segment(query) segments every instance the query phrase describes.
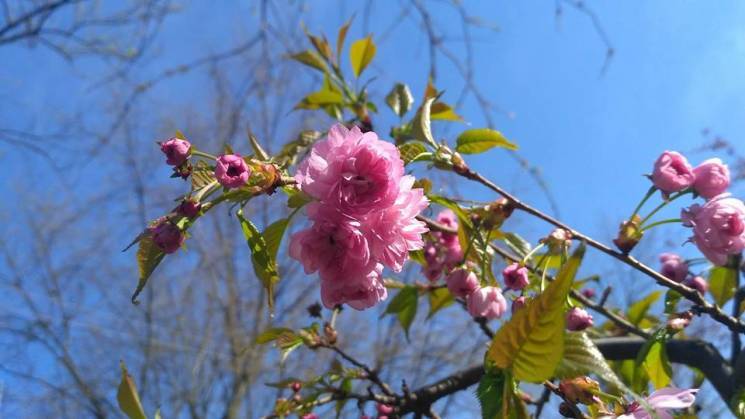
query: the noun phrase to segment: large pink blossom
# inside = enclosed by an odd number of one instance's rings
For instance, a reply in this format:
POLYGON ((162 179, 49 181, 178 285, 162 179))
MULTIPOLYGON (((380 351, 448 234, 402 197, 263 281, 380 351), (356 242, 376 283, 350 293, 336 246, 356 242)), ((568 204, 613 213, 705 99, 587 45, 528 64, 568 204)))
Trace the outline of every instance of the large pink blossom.
POLYGON ((215 170, 214 174, 217 181, 223 186, 227 188, 238 188, 245 185, 250 177, 251 171, 243 158, 238 154, 228 154, 219 156, 216 162, 215 170))
POLYGON ((383 210, 373 212, 365 217, 364 225, 373 257, 388 267, 397 272, 401 271, 410 251, 422 249, 424 245, 422 235, 429 230, 424 223, 415 218, 427 206, 428 202, 421 189, 412 189, 414 178, 410 176, 404 176, 400 181, 400 187, 399 194, 393 205, 383 210))
MULTIPOLYGON (((681 389, 670 387, 666 387, 654 392, 645 399, 648 405, 652 408, 659 419, 672 419, 673 417, 669 411, 672 409, 682 409, 690 407, 695 401, 695 396, 699 389, 681 389)), ((638 402, 633 402, 629 407, 626 414, 616 417, 619 419, 651 419, 652 415, 638 402)))
POLYGON ((314 144, 308 156, 301 163, 295 176, 302 191, 315 198, 336 206, 347 214, 364 214, 390 206, 395 202, 399 194, 399 183, 404 172, 403 164, 398 149, 391 143, 380 140, 374 132, 362 133, 357 126, 350 130, 340 124, 335 124, 329 131, 327 138, 314 144))
POLYGON ((725 193, 730 184, 730 173, 727 165, 723 164, 719 158, 713 158, 705 161, 692 170, 695 176, 694 188, 697 193, 705 198, 710 199, 719 195, 725 193))
POLYGON ((375 263, 370 256, 370 248, 366 237, 362 230, 360 221, 346 215, 334 208, 321 203, 311 203, 308 207, 308 216, 315 222, 310 228, 303 230, 292 235, 290 241, 290 256, 302 262, 307 275, 318 271, 322 280, 331 281, 343 281, 347 278, 353 278, 365 276, 373 270, 375 263))
POLYGON ((674 151, 665 151, 659 156, 654 165, 654 169, 652 175, 652 180, 655 186, 665 194, 681 191, 693 185, 695 177, 691 166, 683 155, 674 151))
POLYGON ((371 271, 364 275, 354 276, 348 276, 344 278, 335 278, 327 280, 321 279, 321 299, 323 304, 329 309, 341 304, 347 304, 354 309, 361 310, 372 307, 379 302, 387 298, 387 290, 384 285, 381 277, 383 266, 378 263, 371 271))
POLYGON ((703 205, 695 204, 689 208, 682 211, 681 217, 685 225, 693 228, 693 235, 691 239, 705 256, 713 263, 717 265, 725 265, 729 255, 738 254, 745 248, 745 204, 740 200, 733 197, 729 194, 723 194, 710 200, 703 205))

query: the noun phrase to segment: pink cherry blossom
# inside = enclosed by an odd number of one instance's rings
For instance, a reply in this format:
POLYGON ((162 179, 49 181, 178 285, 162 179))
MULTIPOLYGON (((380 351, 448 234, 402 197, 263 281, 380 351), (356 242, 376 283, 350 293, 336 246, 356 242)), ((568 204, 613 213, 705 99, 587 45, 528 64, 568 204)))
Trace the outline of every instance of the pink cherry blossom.
POLYGON ((499 288, 491 286, 487 286, 479 289, 469 294, 466 299, 467 311, 474 317, 484 317, 488 319, 500 318, 507 311, 507 303, 499 288))
POLYGON ((384 285, 381 277, 383 266, 379 264, 372 270, 365 275, 341 277, 321 280, 321 299, 323 304, 329 309, 341 304, 347 304, 354 309, 361 310, 372 307, 379 302, 387 298, 387 290, 384 285))
POLYGON ((387 208, 395 202, 399 194, 399 183, 403 174, 403 164, 398 149, 391 143, 380 140, 374 132, 362 133, 358 127, 354 127, 350 130, 339 123, 330 128, 326 139, 315 143, 306 159, 302 161, 295 176, 301 190, 315 198, 336 206, 343 211, 350 214, 365 214, 371 211, 387 208))
POLYGON ((246 184, 251 173, 250 169, 243 158, 238 154, 229 154, 218 157, 215 169, 215 177, 220 184, 227 188, 238 188, 246 184))
POLYGON ((410 251, 422 249, 424 245, 422 235, 428 231, 427 225, 415 218, 429 204, 421 188, 412 189, 414 181, 413 176, 404 176, 400 181, 400 192, 394 203, 389 207, 383 210, 373 212, 364 219, 364 227, 373 257, 396 272, 401 271, 410 251))
MULTIPOLYGON (((699 389, 681 389, 670 387, 666 387, 652 393, 645 400, 654 411, 656 415, 659 419, 673 419, 670 409, 683 409, 692 406, 695 401, 695 396, 699 389)), ((652 419, 653 416, 638 402, 633 402, 627 409, 627 413, 616 418, 620 419, 652 419)))
POLYGON ((713 158, 705 161, 693 169, 695 180, 693 185, 696 192, 703 197, 709 199, 713 198, 723 193, 725 193, 730 184, 730 173, 727 165, 723 164, 719 158, 713 158))
POLYGON ((518 263, 512 263, 505 268, 502 273, 506 288, 519 291, 525 288, 529 284, 528 269, 518 263))
POLYGON ((662 253, 659 257, 661 264, 661 273, 668 278, 676 282, 682 282, 688 274, 688 265, 679 255, 672 253, 662 253))
POLYGON ((511 312, 514 315, 515 312, 523 308, 527 303, 527 297, 523 296, 521 296, 512 301, 511 312))
POLYGON ((674 151, 665 151, 659 157, 655 163, 652 175, 652 180, 655 186, 665 194, 681 191, 693 185, 695 177, 691 166, 683 155, 674 151))
POLYGON ((148 230, 155 245, 162 251, 167 254, 176 252, 182 245, 185 239, 183 232, 178 227, 165 217, 162 217, 154 222, 148 230))
POLYGON ((733 197, 729 194, 722 194, 706 202, 703 206, 696 204, 682 211, 681 216, 685 225, 693 228, 693 235, 691 239, 705 256, 713 263, 717 265, 725 265, 729 255, 738 254, 745 248, 745 204, 740 200, 733 197))
POLYGON ((566 319, 566 328, 571 331, 580 331, 585 329, 593 325, 593 319, 591 315, 585 310, 578 307, 574 307, 567 312, 566 319))
POLYGON ((307 210, 309 218, 315 222, 311 227, 293 234, 290 239, 290 256, 302 263, 306 274, 318 272, 322 280, 331 281, 342 281, 346 278, 355 278, 364 277, 374 269, 375 263, 371 258, 369 244, 359 221, 342 213, 337 209, 321 203, 310 203, 307 210))
POLYGON ((471 293, 475 291, 480 287, 480 283, 475 273, 467 269, 461 268, 452 271, 447 277, 446 281, 448 289, 453 296, 461 298, 466 298, 471 293))
POLYGON ((161 150, 167 157, 166 163, 173 166, 180 166, 188 159, 191 149, 191 145, 188 141, 174 137, 164 142, 160 143, 161 150))
MULTIPOLYGON (((463 251, 457 234, 437 231, 434 231, 426 236, 427 239, 424 246, 424 256, 428 266, 422 268, 423 273, 431 281, 436 281, 443 272, 451 269, 462 262, 463 258, 463 251)), ((458 221, 454 212, 449 209, 444 209, 436 216, 436 221, 443 225, 456 230, 458 229, 458 221)))

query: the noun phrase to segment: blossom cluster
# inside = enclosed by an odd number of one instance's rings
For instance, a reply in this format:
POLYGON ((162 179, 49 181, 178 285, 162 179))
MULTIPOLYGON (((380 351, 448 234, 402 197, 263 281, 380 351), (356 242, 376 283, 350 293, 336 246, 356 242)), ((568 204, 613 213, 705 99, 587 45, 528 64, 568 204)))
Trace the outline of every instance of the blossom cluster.
MULTIPOLYGON (((425 241, 423 252, 426 264, 422 269, 424 274, 429 281, 436 282, 444 272, 448 272, 463 261, 463 251, 459 239, 458 234, 438 231, 433 231, 425 236, 425 241)), ((454 230, 458 230, 459 226, 457 217, 451 209, 446 209, 437 214, 436 220, 439 224, 454 230)))
POLYGON ((344 303, 359 310, 371 307, 388 296, 382 278, 382 270, 387 267, 397 272, 402 270, 410 251, 423 249, 422 235, 428 231, 426 225, 415 217, 429 205, 422 189, 414 187, 414 176, 404 175, 404 167, 398 150, 393 144, 380 140, 374 132, 362 133, 358 127, 348 129, 339 123, 330 128, 326 138, 314 144, 308 155, 299 165, 295 178, 300 190, 315 200, 307 206, 307 217, 313 222, 311 226, 292 235, 290 241, 290 256, 301 262, 307 274, 318 272, 321 280, 321 300, 328 309, 344 303))
POLYGON ((688 286, 697 290, 702 294, 705 294, 708 289, 708 284, 706 280, 700 276, 696 276, 689 274, 689 267, 687 262, 680 256, 674 253, 662 253, 659 257, 661 266, 660 273, 661 273, 668 278, 676 282, 683 283, 688 286))
POLYGON ((655 162, 652 178, 653 184, 666 195, 691 188, 699 195, 708 200, 703 205, 697 204, 682 210, 681 217, 684 225, 693 229, 693 235, 690 239, 711 262, 717 265, 726 265, 729 255, 739 254, 745 247, 745 205, 742 201, 731 196, 727 191, 730 184, 730 175, 728 167, 717 158, 710 159, 693 168, 682 154, 672 151, 665 151, 655 162))

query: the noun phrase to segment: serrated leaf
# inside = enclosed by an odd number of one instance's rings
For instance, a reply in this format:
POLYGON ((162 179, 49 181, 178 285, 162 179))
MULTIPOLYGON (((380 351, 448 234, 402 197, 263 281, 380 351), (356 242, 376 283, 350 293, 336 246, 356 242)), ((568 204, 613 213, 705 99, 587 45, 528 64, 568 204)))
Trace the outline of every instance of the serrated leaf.
POLYGON ((630 306, 627 312, 627 317, 633 325, 639 325, 640 323, 645 317, 651 306, 659 299, 662 294, 662 291, 654 291, 644 298, 638 301, 630 306))
POLYGON ((716 266, 711 269, 709 276, 709 291, 712 295, 717 305, 722 306, 734 296, 737 280, 737 273, 736 269, 723 266, 716 266))
POLYGON ((265 344, 273 341, 277 339, 282 335, 287 333, 294 334, 293 330, 288 328, 284 328, 280 327, 281 328, 271 328, 266 330, 256 337, 256 344, 265 344))
POLYGON ((505 148, 509 150, 517 150, 517 145, 509 141, 499 132, 495 130, 485 128, 483 129, 469 129, 460 134, 457 139, 456 151, 465 154, 475 154, 483 152, 495 147, 505 148))
POLYGON ((386 97, 386 102, 396 115, 402 117, 410 110, 413 103, 414 103, 414 99, 410 89, 406 84, 401 83, 397 83, 386 97))
POLYGON ((585 332, 572 332, 566 331, 564 338, 564 355, 555 373, 556 378, 573 378, 593 373, 602 379, 611 386, 614 387, 622 393, 626 394, 631 392, 618 377, 608 364, 602 354, 585 332))
POLYGON ((327 71, 326 65, 322 57, 313 51, 307 50, 298 53, 292 54, 289 57, 303 64, 321 71, 327 71))
POLYGON ((564 306, 585 251, 584 243, 573 254, 558 273, 554 281, 538 296, 531 300, 497 331, 486 354, 486 362, 494 365, 499 368, 510 370, 516 380, 539 383, 552 376, 563 355, 564 346, 565 313, 564 306))
POLYGON ((385 313, 388 314, 396 314, 400 324, 404 330, 408 340, 408 335, 409 329, 415 317, 418 304, 418 291, 416 287, 406 285, 391 301, 387 307, 385 313))
POLYGON ((501 413, 502 409, 504 389, 506 378, 503 372, 499 371, 497 372, 486 372, 479 382, 476 392, 476 396, 479 401, 481 408, 482 418, 487 419, 498 418, 501 413))
POLYGON ((443 120, 447 121, 460 122, 464 119, 456 113, 453 108, 446 104, 441 102, 437 102, 432 104, 431 109, 431 116, 430 114, 432 120, 443 120))
POLYGON ((192 189, 197 190, 202 188, 216 181, 214 174, 214 169, 202 160, 198 160, 193 166, 191 177, 192 189))
POLYGON ((421 155, 427 153, 427 149, 421 142, 412 141, 399 145, 398 148, 399 152, 404 164, 408 164, 413 161, 417 159, 421 155))
POLYGON ((430 108, 435 99, 433 98, 428 98, 422 105, 417 112, 412 122, 412 135, 418 140, 432 145, 436 145, 431 129, 430 108))
POLYGON ((355 41, 350 48, 350 60, 355 78, 359 76, 370 63, 374 57, 376 52, 376 47, 371 35, 366 36, 368 37, 355 41))
POLYGON ((146 285, 149 278, 157 266, 164 258, 165 254, 153 241, 151 236, 147 234, 140 239, 137 254, 137 261, 139 274, 139 278, 137 286, 131 298, 132 303, 137 304, 138 302, 137 298, 146 285))
POLYGON ((117 390, 117 400, 119 409, 131 419, 147 419, 133 378, 129 375, 124 362, 120 362, 120 367, 122 371, 122 378, 117 390))
POLYGON ((280 280, 277 272, 275 259, 270 255, 268 246, 264 237, 254 224, 249 220, 245 219, 241 209, 236 214, 240 222, 242 231, 251 252, 251 257, 255 274, 264 287, 267 292, 267 299, 270 310, 273 310, 274 304, 274 285, 280 280))
POLYGON ((432 317, 436 312, 453 304, 455 300, 452 295, 447 288, 435 288, 437 289, 432 289, 428 292, 429 308, 430 306, 429 312, 427 316, 428 319, 432 317))

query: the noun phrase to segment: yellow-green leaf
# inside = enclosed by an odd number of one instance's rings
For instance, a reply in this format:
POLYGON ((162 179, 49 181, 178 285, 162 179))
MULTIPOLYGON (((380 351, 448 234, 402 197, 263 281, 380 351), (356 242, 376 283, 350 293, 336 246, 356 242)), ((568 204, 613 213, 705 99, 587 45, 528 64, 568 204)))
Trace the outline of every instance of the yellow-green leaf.
POLYGON ((457 139, 456 151, 465 154, 475 154, 483 152, 495 147, 505 148, 511 150, 517 150, 518 146, 508 140, 498 131, 486 128, 481 129, 469 129, 460 134, 457 139))
POLYGON ((431 106, 435 99, 433 98, 428 98, 419 109, 413 121, 412 128, 412 133, 417 140, 436 146, 436 144, 431 129, 431 123, 430 112, 431 106))
POLYGON ((654 291, 644 298, 638 301, 629 307, 627 314, 628 319, 632 324, 637 325, 644 319, 651 306, 659 299, 662 294, 662 291, 654 291))
POLYGON ((341 93, 330 90, 319 90, 321 91, 314 92, 308 95, 299 102, 295 107, 295 109, 309 109, 311 110, 330 105, 339 105, 343 103, 343 97, 341 93))
POLYGON ((565 348, 563 357, 555 372, 556 378, 572 378, 593 373, 603 379, 604 381, 624 394, 628 394, 630 391, 617 376, 608 364, 602 354, 585 332, 572 332, 566 331, 564 338, 565 348))
POLYGON ((327 69, 322 57, 315 52, 308 50, 290 55, 289 57, 299 62, 308 66, 325 72, 327 69))
POLYGON ((370 63, 374 57, 376 52, 376 47, 370 34, 367 37, 356 41, 350 46, 350 60, 355 77, 358 77, 370 63))
POLYGON ((288 328, 270 328, 257 336, 256 341, 257 344, 265 344, 269 342, 273 341, 279 338, 280 336, 288 334, 294 334, 293 330, 288 328))
POLYGON ((242 210, 238 210, 237 215, 245 238, 250 249, 254 272, 266 290, 268 303, 270 310, 273 310, 274 296, 273 292, 274 286, 279 280, 276 265, 276 260, 269 254, 269 248, 263 235, 251 221, 244 218, 242 210))
POLYGON ((120 366, 122 371, 122 378, 117 390, 117 400, 120 410, 124 413, 131 419, 147 419, 134 381, 128 373, 124 362, 120 362, 120 366))
POLYGON ((415 141, 411 141, 398 146, 399 151, 401 158, 405 164, 407 164, 423 157, 419 156, 426 154, 427 150, 423 144, 415 141))
POLYGON ((737 271, 733 268, 721 266, 717 266, 712 268, 709 275, 709 290, 714 298, 717 305, 722 306, 734 296, 737 279, 737 271))
POLYGON ((406 286, 399 291, 399 292, 391 301, 386 309, 386 314, 396 314, 401 325, 404 330, 407 337, 408 338, 409 329, 415 317, 418 304, 418 291, 416 287, 410 286, 406 286))
POLYGON ((552 283, 540 295, 533 299, 522 309, 516 312, 496 333, 486 354, 486 362, 502 369, 509 369, 516 380, 538 383, 552 376, 564 353, 565 302, 585 252, 585 246, 581 245, 563 266, 552 283))
POLYGON ((165 253, 156 246, 149 234, 147 234, 140 239, 137 254, 137 261, 139 274, 139 278, 137 287, 130 300, 135 304, 139 303, 138 302, 137 298, 146 285, 148 280, 152 273, 165 256, 165 253))
POLYGON ((643 364, 649 378, 657 390, 665 387, 670 383, 672 375, 672 369, 666 353, 664 340, 659 340, 652 343, 650 347, 643 364))
POLYGON ((431 107, 431 120, 441 120, 458 122, 463 121, 462 117, 457 114, 452 107, 446 104, 441 102, 436 102, 431 107))
POLYGON ((432 289, 428 292, 428 297, 430 309, 427 318, 432 317, 436 312, 453 304, 455 300, 452 295, 447 288, 438 288, 432 289))
POLYGON ((386 102, 391 109, 400 117, 402 117, 410 110, 413 103, 414 103, 414 99, 410 89, 406 84, 401 83, 397 83, 386 97, 386 102))
POLYGON ((339 29, 338 33, 336 50, 337 48, 337 57, 340 58, 341 54, 348 30, 351 24, 354 19, 354 15, 339 29))

